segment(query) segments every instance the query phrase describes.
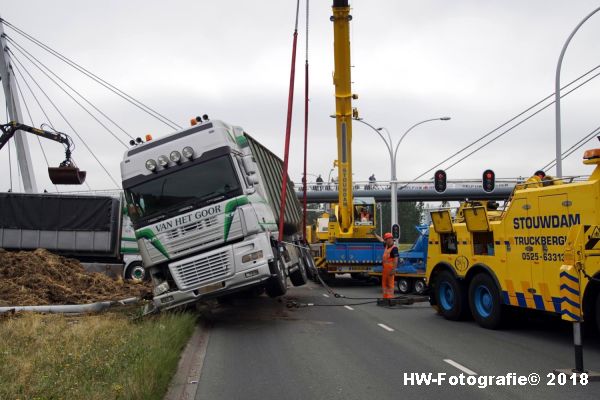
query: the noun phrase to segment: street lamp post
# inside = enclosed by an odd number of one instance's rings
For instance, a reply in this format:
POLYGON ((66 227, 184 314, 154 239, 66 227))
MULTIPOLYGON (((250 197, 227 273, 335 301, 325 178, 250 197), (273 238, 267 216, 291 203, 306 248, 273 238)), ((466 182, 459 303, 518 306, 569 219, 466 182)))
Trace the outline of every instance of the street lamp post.
POLYGON ((560 102, 561 98, 560 93, 560 78, 562 61, 567 48, 572 38, 583 24, 592 16, 597 12, 600 11, 600 7, 598 7, 584 18, 575 28, 569 36, 563 47, 558 60, 555 79, 555 113, 556 135, 556 178, 562 178, 562 160, 561 137, 561 106, 560 102))
POLYGON ((441 117, 437 118, 434 118, 421 121, 408 128, 401 137, 394 149, 392 139, 389 131, 385 128, 375 128, 374 126, 360 118, 354 119, 368 126, 376 132, 384 142, 388 150, 390 156, 391 178, 390 184, 391 194, 391 220, 392 226, 398 224, 397 205, 397 185, 398 183, 396 173, 397 152, 400 145, 409 132, 418 126, 425 123, 433 121, 446 121, 452 119, 449 117, 441 117), (383 129, 387 134, 387 139, 380 133, 383 129))

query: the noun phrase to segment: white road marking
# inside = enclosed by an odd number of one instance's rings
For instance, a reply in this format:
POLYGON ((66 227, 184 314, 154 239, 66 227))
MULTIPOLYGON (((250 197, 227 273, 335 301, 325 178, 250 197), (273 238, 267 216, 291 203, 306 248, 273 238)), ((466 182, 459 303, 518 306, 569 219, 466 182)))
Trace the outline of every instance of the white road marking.
POLYGON ((329 298, 329 295, 325 294, 323 294, 323 296, 329 298))
POLYGON ((348 309, 349 310, 353 310, 355 309, 350 306, 346 305, 344 307, 348 309))
POLYGON ((444 359, 443 361, 451 365, 465 373, 469 375, 478 375, 477 373, 452 360, 450 359, 444 359))
POLYGON ((378 323, 378 327, 379 326, 384 329, 390 332, 393 332, 394 330, 395 329, 391 328, 388 326, 384 324, 380 323, 378 323))

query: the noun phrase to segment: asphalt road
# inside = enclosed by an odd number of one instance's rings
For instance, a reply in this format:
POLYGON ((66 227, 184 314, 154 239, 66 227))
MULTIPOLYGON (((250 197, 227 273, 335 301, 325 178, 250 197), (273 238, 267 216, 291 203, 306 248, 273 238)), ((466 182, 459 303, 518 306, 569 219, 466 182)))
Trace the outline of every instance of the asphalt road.
MULTIPOLYGON (((587 386, 567 380, 563 387, 556 378, 552 387, 547 374, 558 368, 572 368, 574 363, 571 325, 544 315, 518 314, 506 329, 498 331, 485 330, 472 321, 450 322, 437 315, 427 303, 385 309, 372 304, 344 306, 362 301, 335 299, 322 286, 310 283, 302 287, 289 289, 288 294, 280 301, 263 296, 252 299, 236 299, 232 304, 218 307, 203 319, 209 336, 196 399, 443 399, 453 398, 474 399, 600 399, 600 382, 591 382, 587 386), (535 373, 541 378, 538 385, 489 386, 485 387, 452 385, 450 380, 471 379, 482 380, 484 376, 506 376, 510 373, 525 377, 535 373), (413 373, 433 378, 444 377, 442 383, 419 384, 413 373), (285 306, 291 300, 300 303, 313 303, 317 306, 290 309, 285 306)), ((375 297, 379 295, 379 287, 342 279, 334 286, 335 290, 349 297, 375 297)), ((585 341, 585 368, 600 371, 600 337, 587 334, 585 341)))

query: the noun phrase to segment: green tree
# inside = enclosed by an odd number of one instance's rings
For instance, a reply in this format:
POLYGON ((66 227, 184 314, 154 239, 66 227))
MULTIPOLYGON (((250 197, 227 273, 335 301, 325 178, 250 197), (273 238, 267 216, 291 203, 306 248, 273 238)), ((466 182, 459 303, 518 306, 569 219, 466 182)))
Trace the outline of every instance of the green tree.
MULTIPOLYGON (((420 224, 423 216, 423 210, 424 206, 423 202, 398 202, 398 219, 400 227, 400 243, 412 243, 416 240, 418 233, 414 227, 420 224)), ((377 224, 379 225, 380 217, 382 221, 382 232, 391 232, 391 204, 387 202, 385 203, 379 203, 381 207, 380 209, 381 215, 377 217, 377 224)), ((380 231, 379 226, 378 227, 377 231, 380 231)))

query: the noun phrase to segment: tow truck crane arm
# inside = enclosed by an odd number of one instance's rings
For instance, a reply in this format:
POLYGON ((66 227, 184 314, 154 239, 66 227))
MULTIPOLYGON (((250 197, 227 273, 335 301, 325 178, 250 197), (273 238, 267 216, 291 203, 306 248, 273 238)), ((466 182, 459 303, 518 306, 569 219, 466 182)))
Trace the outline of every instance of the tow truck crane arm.
POLYGON ((48 131, 13 121, 9 123, 0 125, 0 129, 3 133, 0 137, 0 150, 4 147, 17 131, 21 131, 31 133, 41 137, 55 141, 64 145, 65 149, 65 159, 57 168, 51 167, 47 167, 51 181, 55 184, 82 184, 86 176, 86 171, 81 171, 76 167, 71 158, 72 152, 74 147, 72 139, 66 133, 48 131))

